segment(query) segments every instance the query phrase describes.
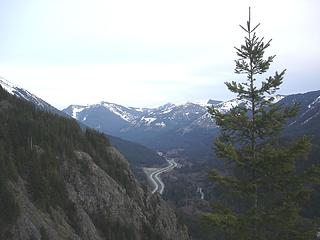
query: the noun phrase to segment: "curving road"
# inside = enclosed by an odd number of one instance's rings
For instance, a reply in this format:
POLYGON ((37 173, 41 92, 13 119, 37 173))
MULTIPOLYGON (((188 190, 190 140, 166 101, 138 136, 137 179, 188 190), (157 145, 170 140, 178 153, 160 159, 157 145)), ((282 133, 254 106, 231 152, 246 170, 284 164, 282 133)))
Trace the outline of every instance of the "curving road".
POLYGON ((175 159, 168 160, 170 159, 166 159, 169 164, 168 166, 160 169, 157 169, 154 171, 149 175, 148 176, 153 185, 155 186, 153 190, 152 191, 153 195, 155 192, 159 192, 161 194, 163 193, 164 189, 165 186, 160 177, 160 173, 161 174, 165 172, 168 172, 172 170, 176 167, 177 167, 177 163, 173 160, 175 159))

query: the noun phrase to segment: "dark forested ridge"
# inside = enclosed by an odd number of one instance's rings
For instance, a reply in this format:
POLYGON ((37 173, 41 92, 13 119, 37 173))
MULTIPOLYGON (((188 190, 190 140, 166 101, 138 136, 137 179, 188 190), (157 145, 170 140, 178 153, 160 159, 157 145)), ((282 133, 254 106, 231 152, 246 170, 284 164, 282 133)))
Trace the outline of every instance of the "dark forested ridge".
POLYGON ((157 195, 151 195, 147 189, 139 185, 133 176, 124 157, 111 146, 108 139, 102 134, 90 129, 81 129, 75 120, 68 119, 36 108, 31 104, 9 94, 0 87, 0 167, 1 171, 0 180, 0 239, 188 239, 186 229, 179 224, 174 214, 157 195))
MULTIPOLYGON (((130 163, 131 168, 139 179, 140 180, 145 181, 144 176, 141 169, 144 166, 148 166, 161 165, 166 163, 165 159, 157 154, 155 151, 148 148, 140 144, 112 136, 108 134, 107 137, 110 141, 110 143, 126 157, 130 163)), ((18 98, 23 99, 33 104, 37 108, 41 110, 49 112, 67 118, 72 118, 71 116, 62 111, 60 111, 42 99, 31 93, 29 91, 18 86, 1 77, 0 78, 0 85, 7 91, 18 98)), ((111 128, 115 128, 111 121, 106 121, 105 125, 111 128)), ((91 127, 85 122, 83 122, 78 124, 84 129, 88 126, 91 127)), ((101 129, 98 130, 101 132, 101 129)))

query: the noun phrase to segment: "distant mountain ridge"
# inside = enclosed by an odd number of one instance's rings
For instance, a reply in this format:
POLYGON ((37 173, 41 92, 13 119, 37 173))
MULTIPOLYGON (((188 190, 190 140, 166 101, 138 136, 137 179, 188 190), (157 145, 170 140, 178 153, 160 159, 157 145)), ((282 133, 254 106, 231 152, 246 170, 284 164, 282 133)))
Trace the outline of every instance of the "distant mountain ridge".
POLYGON ((95 128, 107 132, 114 133, 118 136, 123 135, 120 133, 127 133, 135 129, 139 129, 144 131, 155 130, 169 130, 181 128, 183 126, 187 125, 200 118, 207 112, 206 106, 189 102, 185 104, 179 105, 168 103, 157 108, 140 108, 126 107, 114 103, 102 102, 101 103, 86 106, 72 105, 63 110, 66 113, 74 118, 95 128))
MULTIPOLYGON (((111 132, 115 132, 117 136, 121 132, 128 132, 133 129, 142 128, 146 130, 166 129, 167 130, 178 129, 198 122, 200 127, 205 127, 199 123, 201 123, 209 118, 207 111, 207 107, 213 105, 223 112, 227 112, 233 107, 242 103, 242 101, 235 99, 224 101, 213 100, 209 99, 206 104, 202 104, 189 102, 178 105, 170 103, 154 108, 143 108, 127 107, 117 104, 103 101, 96 104, 82 106, 80 105, 71 105, 64 109, 63 111, 74 118, 82 122, 87 122, 95 128, 111 132), (104 121, 106 121, 113 126, 103 126, 104 121), (112 125, 116 122, 116 126, 112 125)), ((279 95, 275 97, 275 102, 281 101, 280 100, 285 97, 279 95)), ((210 120, 212 127, 214 127, 214 122, 210 120)))
MULTIPOLYGON (((213 105, 222 112, 228 112, 232 107, 245 103, 236 99, 225 101, 210 100, 205 104, 201 104, 188 102, 180 105, 169 103, 157 108, 142 108, 127 107, 113 103, 103 102, 96 104, 84 106, 71 105, 63 111, 73 117, 87 125, 104 132, 126 139, 140 143, 154 149, 164 151, 169 151, 173 149, 182 149, 192 155, 201 154, 208 160, 211 156, 211 143, 218 131, 217 127, 207 111, 207 106, 213 105)), ((278 95, 274 96, 274 103, 282 105, 289 105, 295 103, 300 103, 300 111, 298 117, 289 122, 287 129, 299 128, 310 120, 310 126, 319 125, 320 109, 320 91, 308 92, 308 93, 288 95, 289 96, 278 95)), ((303 132, 305 130, 299 129, 303 132)))

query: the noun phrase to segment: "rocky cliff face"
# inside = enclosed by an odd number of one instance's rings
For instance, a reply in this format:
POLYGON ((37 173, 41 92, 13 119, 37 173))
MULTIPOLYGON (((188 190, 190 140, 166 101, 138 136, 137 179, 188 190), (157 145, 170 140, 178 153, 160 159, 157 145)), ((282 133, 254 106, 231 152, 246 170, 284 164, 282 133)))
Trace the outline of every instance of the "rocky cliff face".
MULTIPOLYGON (((187 232, 185 227, 179 223, 174 213, 160 197, 158 194, 151 195, 150 191, 140 186, 136 181, 128 168, 123 169, 124 174, 130 179, 130 186, 129 191, 123 186, 113 179, 101 168, 95 164, 91 156, 84 152, 80 151, 74 151, 75 158, 71 161, 63 161, 62 170, 63 181, 65 182, 68 196, 70 200, 69 213, 64 210, 51 208, 47 211, 40 210, 29 197, 25 181, 21 178, 15 183, 10 183, 20 209, 20 215, 15 223, 2 235, 1 239, 15 239, 19 240, 34 239, 86 239, 90 240, 117 239, 189 239, 187 232)), ((111 158, 116 161, 126 162, 122 155, 112 147, 108 147, 107 151, 109 152, 111 158)))
MULTIPOLYGON (((19 240, 34 239, 88 239, 92 240, 113 239, 189 239, 187 232, 185 227, 179 223, 174 213, 160 197, 158 194, 151 195, 150 191, 140 186, 136 181, 128 167, 122 170, 130 180, 130 191, 110 177, 105 171, 95 164, 91 156, 84 152, 80 151, 74 151, 75 159, 67 161, 63 161, 62 174, 67 187, 67 195, 70 200, 69 213, 64 210, 51 208, 47 211, 40 210, 29 197, 25 181, 21 178, 15 183, 10 183, 20 209, 20 215, 15 223, 3 233, 1 239, 15 239, 19 240)), ((108 151, 114 161, 121 161, 126 163, 126 161, 120 153, 112 147, 108 147, 108 151)))

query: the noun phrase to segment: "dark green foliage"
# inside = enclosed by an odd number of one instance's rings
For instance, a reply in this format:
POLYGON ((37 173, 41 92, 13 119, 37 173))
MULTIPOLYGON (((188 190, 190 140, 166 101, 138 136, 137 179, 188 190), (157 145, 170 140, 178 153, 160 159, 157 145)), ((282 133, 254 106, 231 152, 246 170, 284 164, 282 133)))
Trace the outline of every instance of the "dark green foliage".
POLYGON ((108 140, 103 133, 96 133, 98 132, 92 129, 87 128, 85 132, 85 134, 88 140, 91 144, 93 148, 98 149, 102 149, 108 146, 110 146, 110 144, 108 140))
POLYGON ((15 195, 8 185, 8 183, 1 175, 0 180, 0 229, 0 233, 4 231, 6 227, 7 226, 15 222, 20 213, 20 209, 16 201, 15 195))
MULTIPOLYGON (((15 199, 15 195, 10 187, 10 182, 15 183, 19 177, 25 181, 30 199, 35 203, 37 207, 50 213, 50 209, 62 209, 66 214, 69 224, 74 228, 76 232, 81 232, 77 227, 77 218, 75 206, 68 197, 65 182, 65 177, 62 168, 64 162, 74 163, 77 159, 73 151, 83 151, 87 153, 92 157, 94 162, 104 170, 110 176, 127 190, 129 194, 132 188, 132 182, 131 175, 126 172, 127 167, 126 163, 112 157, 108 151, 110 144, 107 138, 102 134, 90 129, 82 130, 75 120, 65 118, 38 109, 31 104, 15 97, 3 90, 0 85, 0 202, 0 237, 4 234, 2 231, 4 227, 15 222, 19 214, 19 207, 15 199)), ((82 174, 86 174, 89 170, 84 164, 81 168, 82 174)), ((47 238, 44 232, 43 239, 47 238)))
POLYGON ((45 228, 43 227, 40 228, 41 240, 49 240, 49 236, 45 228))
POLYGON ((17 171, 15 166, 12 160, 12 156, 6 152, 5 146, 4 142, 0 140, 0 168, 1 172, 0 177, 0 233, 3 232, 7 225, 12 224, 16 220, 20 213, 20 209, 17 203, 16 204, 16 199, 13 191, 9 185, 9 180, 15 181, 17 177, 17 171))
POLYGON ((320 170, 318 166, 311 166, 310 168, 298 169, 298 163, 305 161, 310 149, 310 141, 305 136, 298 140, 284 143, 280 139, 281 133, 289 118, 295 116, 298 110, 297 106, 283 107, 273 103, 273 95, 282 83, 285 70, 265 79, 258 85, 256 77, 266 72, 273 61, 275 56, 264 58, 265 51, 270 45, 271 40, 266 43, 256 35, 255 31, 259 25, 251 27, 250 12, 246 27, 240 26, 246 33, 245 42, 240 48, 236 48, 239 59, 235 61, 236 65, 235 73, 246 75, 246 81, 242 83, 232 82, 226 84, 229 90, 237 94, 237 98, 245 103, 233 108, 227 113, 222 113, 214 108, 209 108, 209 112, 220 128, 221 132, 214 145, 216 156, 225 161, 226 173, 222 174, 216 170, 212 170, 209 178, 223 190, 219 200, 212 205, 213 212, 204 216, 206 221, 216 233, 217 239, 258 240, 277 239, 281 240, 304 239, 312 239, 316 236, 317 226, 312 220, 301 217, 301 208, 309 198, 315 183, 319 183, 320 170))

